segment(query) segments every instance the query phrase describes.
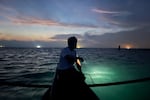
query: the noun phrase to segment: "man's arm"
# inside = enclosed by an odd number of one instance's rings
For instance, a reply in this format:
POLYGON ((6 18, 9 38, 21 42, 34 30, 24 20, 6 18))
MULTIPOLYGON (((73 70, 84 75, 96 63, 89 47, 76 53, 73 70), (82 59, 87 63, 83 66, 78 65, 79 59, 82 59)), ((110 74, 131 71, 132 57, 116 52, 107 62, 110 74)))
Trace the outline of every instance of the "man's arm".
POLYGON ((76 65, 79 71, 82 72, 81 67, 81 63, 79 59, 76 60, 76 65))
POLYGON ((76 65, 79 71, 82 72, 81 67, 81 62, 85 61, 82 59, 84 58, 78 57, 76 57, 76 65))

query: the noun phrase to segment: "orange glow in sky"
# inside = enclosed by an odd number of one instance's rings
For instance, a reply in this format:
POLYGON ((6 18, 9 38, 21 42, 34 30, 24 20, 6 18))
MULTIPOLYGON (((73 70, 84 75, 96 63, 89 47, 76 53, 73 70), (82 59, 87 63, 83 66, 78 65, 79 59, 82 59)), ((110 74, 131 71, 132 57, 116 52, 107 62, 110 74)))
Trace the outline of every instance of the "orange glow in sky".
POLYGON ((131 49, 131 46, 130 45, 126 45, 125 49, 126 48, 127 49, 131 49))
POLYGON ((132 44, 125 44, 121 46, 123 47, 121 48, 129 49, 134 48, 136 47, 132 44))

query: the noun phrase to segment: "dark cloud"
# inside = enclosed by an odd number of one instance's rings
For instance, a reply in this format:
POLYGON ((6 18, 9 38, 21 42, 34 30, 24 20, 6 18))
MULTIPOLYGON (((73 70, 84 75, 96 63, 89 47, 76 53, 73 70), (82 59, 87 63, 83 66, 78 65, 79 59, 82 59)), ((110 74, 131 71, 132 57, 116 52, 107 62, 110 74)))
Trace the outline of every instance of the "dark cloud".
POLYGON ((131 45, 135 48, 150 48, 150 44, 149 39, 150 35, 150 31, 149 31, 146 29, 143 28, 141 29, 129 31, 124 31, 116 33, 106 33, 102 35, 94 35, 90 33, 85 33, 84 38, 82 42, 84 43, 82 44, 88 47, 95 47, 104 48, 102 47, 110 48, 114 48, 118 46, 119 45, 127 45, 127 44, 131 45))
POLYGON ((49 40, 51 40, 46 42, 42 41, 24 41, 18 40, 20 41, 16 40, 0 40, 0 45, 2 45, 6 47, 29 47, 33 48, 37 46, 37 45, 41 45, 41 47, 63 47, 67 46, 67 38, 72 36, 76 36, 80 42, 80 39, 82 39, 82 36, 78 34, 63 34, 61 35, 55 35, 54 37, 50 37, 49 40))
POLYGON ((44 48, 51 47, 62 47, 66 46, 65 42, 55 41, 54 43, 53 41, 51 42, 35 41, 24 41, 10 40, 0 40, 0 45, 2 45, 6 47, 21 47, 25 48, 23 47, 28 48, 34 48, 38 45, 39 45, 44 48))
POLYGON ((5 44, 6 46, 19 47, 35 47, 36 45, 40 45, 44 47, 65 47, 66 45, 66 41, 68 37, 72 36, 76 36, 78 38, 80 45, 84 46, 82 47, 93 48, 114 48, 118 47, 118 45, 124 46, 127 45, 132 45, 133 48, 150 48, 150 44, 149 40, 150 34, 150 29, 149 31, 146 29, 143 28, 141 29, 129 31, 125 31, 116 33, 106 33, 102 35, 94 34, 87 32, 83 35, 75 34, 67 34, 57 35, 53 37, 50 38, 51 41, 47 42, 39 41, 6 41, 7 40, 0 41, 1 44, 5 44))
POLYGON ((66 41, 68 37, 74 36, 78 38, 79 40, 83 38, 83 36, 79 34, 63 34, 59 35, 56 35, 53 37, 48 38, 56 41, 66 41))

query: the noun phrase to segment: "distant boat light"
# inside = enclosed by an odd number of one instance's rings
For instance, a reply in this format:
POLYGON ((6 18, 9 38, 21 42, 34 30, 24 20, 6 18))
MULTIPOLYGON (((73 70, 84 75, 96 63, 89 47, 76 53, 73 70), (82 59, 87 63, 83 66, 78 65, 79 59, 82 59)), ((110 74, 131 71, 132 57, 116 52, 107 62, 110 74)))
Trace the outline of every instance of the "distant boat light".
POLYGON ((0 48, 3 48, 5 46, 1 45, 0 44, 0 48))
POLYGON ((41 46, 39 45, 37 45, 36 48, 41 48, 41 46))

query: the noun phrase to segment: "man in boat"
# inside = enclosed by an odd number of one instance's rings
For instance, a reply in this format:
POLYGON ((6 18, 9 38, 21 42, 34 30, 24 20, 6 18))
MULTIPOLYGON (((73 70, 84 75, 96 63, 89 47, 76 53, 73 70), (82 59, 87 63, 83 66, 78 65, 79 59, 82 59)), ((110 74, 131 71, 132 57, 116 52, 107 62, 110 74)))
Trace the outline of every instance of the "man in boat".
POLYGON ((68 40, 68 47, 67 47, 63 49, 62 50, 60 56, 60 58, 57 68, 58 73, 60 71, 64 71, 65 72, 69 70, 70 71, 71 70, 75 70, 75 65, 74 65, 75 63, 77 67, 79 72, 81 72, 81 66, 79 62, 78 61, 78 60, 83 61, 83 58, 79 57, 77 57, 76 50, 75 50, 77 46, 77 38, 73 36, 74 37, 69 37, 68 40))
POLYGON ((82 73, 80 61, 83 62, 83 58, 82 57, 78 57, 76 53, 77 42, 77 38, 73 36, 74 37, 69 37, 67 43, 68 41, 68 46, 62 49, 60 56, 60 59, 56 69, 56 71, 52 86, 52 87, 47 90, 42 99, 43 100, 85 100, 83 99, 90 100, 99 100, 99 99, 95 94, 88 86, 85 82, 84 80, 85 80, 84 74, 82 73))
MULTIPOLYGON (((78 60, 83 61, 83 58, 81 57, 77 57, 77 54, 75 48, 76 50, 77 44, 77 38, 73 36, 74 37, 69 37, 67 43, 68 41, 68 46, 62 49, 60 56, 59 62, 56 69, 56 73, 52 88, 51 93, 52 97, 54 97, 54 99, 59 98, 57 97, 61 98, 61 97, 65 99, 67 99, 68 96, 70 97, 74 95, 74 93, 78 91, 78 87, 79 89, 80 87, 81 82, 85 80, 84 74, 83 76, 81 69, 81 66, 79 62, 80 61, 78 60)), ((71 100, 71 98, 68 98, 69 99, 71 100)))

